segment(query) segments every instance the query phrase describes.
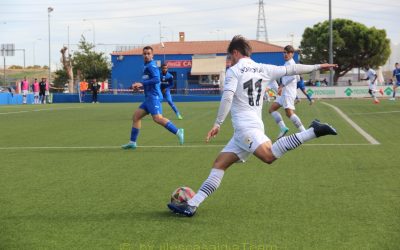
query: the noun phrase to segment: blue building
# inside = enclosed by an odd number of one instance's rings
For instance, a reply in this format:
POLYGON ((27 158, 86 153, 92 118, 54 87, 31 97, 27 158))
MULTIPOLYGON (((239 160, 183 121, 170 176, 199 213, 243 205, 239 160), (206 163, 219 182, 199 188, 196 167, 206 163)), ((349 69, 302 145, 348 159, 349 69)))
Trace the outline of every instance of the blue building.
MULTIPOLYGON (((154 50, 154 57, 159 67, 164 62, 169 66, 169 72, 174 75, 176 92, 182 94, 189 92, 194 93, 198 90, 211 89, 218 88, 223 81, 226 69, 231 64, 226 58, 226 52, 230 41, 184 41, 184 33, 180 32, 180 41, 176 42, 166 42, 159 44, 154 44, 150 45, 154 50)), ((127 51, 112 53, 112 63, 111 88, 128 89, 134 81, 141 81, 143 66, 142 48, 138 48, 127 51)), ((282 53, 283 47, 256 40, 250 40, 253 51, 251 57, 256 62, 278 65, 283 65, 284 61, 282 53)), ((296 51, 295 58, 297 62, 298 56, 296 51)))

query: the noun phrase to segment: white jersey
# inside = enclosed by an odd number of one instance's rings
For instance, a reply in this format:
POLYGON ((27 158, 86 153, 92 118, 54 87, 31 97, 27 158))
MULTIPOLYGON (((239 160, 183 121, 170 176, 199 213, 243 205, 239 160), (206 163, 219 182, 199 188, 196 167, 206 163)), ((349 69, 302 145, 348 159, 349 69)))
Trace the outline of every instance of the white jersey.
MULTIPOLYGON (((284 86, 282 90, 282 96, 285 97, 290 97, 295 98, 297 95, 297 83, 300 79, 300 77, 299 75, 295 75, 293 76, 286 76, 282 77, 282 83, 284 86)), ((293 58, 287 61, 286 61, 284 65, 292 65, 296 64, 293 58)))
POLYGON ((376 82, 375 75, 376 77, 376 73, 371 67, 367 72, 367 74, 366 72, 368 79, 369 77, 369 88, 371 89, 375 89, 376 85, 375 87, 376 82), (375 78, 375 81, 374 80, 375 78))
POLYGON ((249 58, 242 58, 233 66, 228 69, 226 75, 224 86, 224 91, 232 91, 234 94, 231 109, 232 123, 235 130, 245 130, 257 128, 264 130, 264 125, 262 119, 263 95, 269 82, 278 78, 286 74, 286 68, 283 66, 277 66, 257 63, 249 58))

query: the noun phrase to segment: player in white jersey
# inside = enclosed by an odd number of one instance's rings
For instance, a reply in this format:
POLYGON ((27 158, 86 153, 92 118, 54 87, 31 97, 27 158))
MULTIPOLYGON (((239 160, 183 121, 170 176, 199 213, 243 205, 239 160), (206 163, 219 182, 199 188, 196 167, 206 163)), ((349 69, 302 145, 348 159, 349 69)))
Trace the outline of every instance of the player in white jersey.
MULTIPOLYGON (((297 127, 299 131, 304 131, 305 129, 299 117, 294 113, 295 107, 295 102, 297 94, 297 82, 301 80, 299 75, 295 75, 293 76, 286 76, 282 77, 282 83, 283 87, 282 89, 282 93, 270 107, 269 112, 272 116, 280 128, 280 132, 277 138, 278 139, 286 134, 289 130, 285 124, 280 113, 279 114, 278 110, 281 106, 285 109, 286 115, 293 123, 297 127)), ((291 45, 287 45, 284 49, 283 53, 285 61, 285 65, 292 65, 296 64, 293 58, 294 53, 294 49, 291 45)))
MULTIPOLYGON (((375 71, 368 65, 364 68, 368 71, 366 73, 367 77, 364 79, 360 79, 363 80, 369 80, 369 90, 368 92, 374 100, 375 105, 376 104, 379 104, 379 100, 377 98, 375 93, 378 92, 377 87, 377 75, 375 71)), ((383 90, 381 89, 379 91, 383 96, 383 90)))
POLYGON ((323 124, 316 120, 310 126, 310 128, 302 132, 281 138, 272 144, 270 139, 264 134, 264 125, 262 120, 263 94, 268 82, 286 75, 293 75, 305 73, 320 69, 328 69, 337 65, 332 64, 310 65, 300 65, 276 66, 257 63, 250 59, 251 49, 249 42, 241 36, 235 36, 230 43, 228 50, 228 55, 231 59, 232 67, 227 70, 224 86, 224 90, 218 112, 217 118, 214 125, 207 135, 206 139, 207 143, 213 137, 217 135, 224 120, 229 112, 231 112, 234 135, 215 160, 210 174, 194 197, 186 203, 169 203, 168 208, 175 213, 185 215, 189 217, 194 215, 199 205, 218 188, 222 180, 225 170, 229 168, 234 162, 243 162, 252 154, 264 162, 269 164, 282 156, 286 152, 299 146, 304 142, 322 136, 330 134, 336 135, 336 130, 327 124, 323 124))

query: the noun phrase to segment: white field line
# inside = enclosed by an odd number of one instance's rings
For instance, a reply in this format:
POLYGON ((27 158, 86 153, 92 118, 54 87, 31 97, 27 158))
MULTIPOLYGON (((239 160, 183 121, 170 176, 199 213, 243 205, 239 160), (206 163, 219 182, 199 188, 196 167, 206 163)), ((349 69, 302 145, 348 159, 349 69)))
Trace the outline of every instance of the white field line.
POLYGON ((36 109, 30 110, 18 111, 6 112, 0 113, 0 115, 16 114, 19 113, 35 112, 46 111, 54 111, 70 109, 79 109, 82 107, 67 107, 63 108, 50 108, 36 109))
POLYGON ((379 145, 380 143, 369 134, 353 121, 343 112, 340 109, 333 105, 329 104, 325 102, 320 102, 332 108, 345 120, 359 133, 368 141, 372 144, 375 145, 379 145))
MULTIPOLYGON (((54 150, 63 149, 67 150, 82 149, 94 149, 92 150, 101 149, 121 149, 121 146, 39 146, 25 147, 21 146, 23 147, 0 147, 0 150, 54 150)), ((187 145, 183 146, 175 145, 154 145, 138 146, 138 148, 212 148, 217 147, 222 148, 226 145, 208 144, 210 145, 187 145)), ((324 146, 369 146, 372 144, 303 144, 303 146, 319 146, 317 147, 324 146)))

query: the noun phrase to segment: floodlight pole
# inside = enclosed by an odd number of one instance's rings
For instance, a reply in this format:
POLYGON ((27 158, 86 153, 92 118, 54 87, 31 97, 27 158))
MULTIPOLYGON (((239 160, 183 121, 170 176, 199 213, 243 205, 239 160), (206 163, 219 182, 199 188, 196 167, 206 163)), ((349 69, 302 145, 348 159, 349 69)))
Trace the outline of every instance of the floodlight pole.
MULTIPOLYGON (((333 64, 333 41, 332 24, 332 7, 331 0, 329 0, 329 63, 332 64, 333 64)), ((331 85, 333 85, 333 68, 330 68, 329 83, 331 85)))
POLYGON ((3 47, 2 49, 4 61, 3 74, 4 72, 4 85, 6 85, 6 61, 5 52, 5 48, 3 47))
POLYGON ((48 40, 49 54, 49 62, 48 69, 49 67, 48 76, 48 83, 51 84, 51 41, 50 24, 50 14, 54 9, 52 7, 48 7, 48 34, 49 42, 48 40))

